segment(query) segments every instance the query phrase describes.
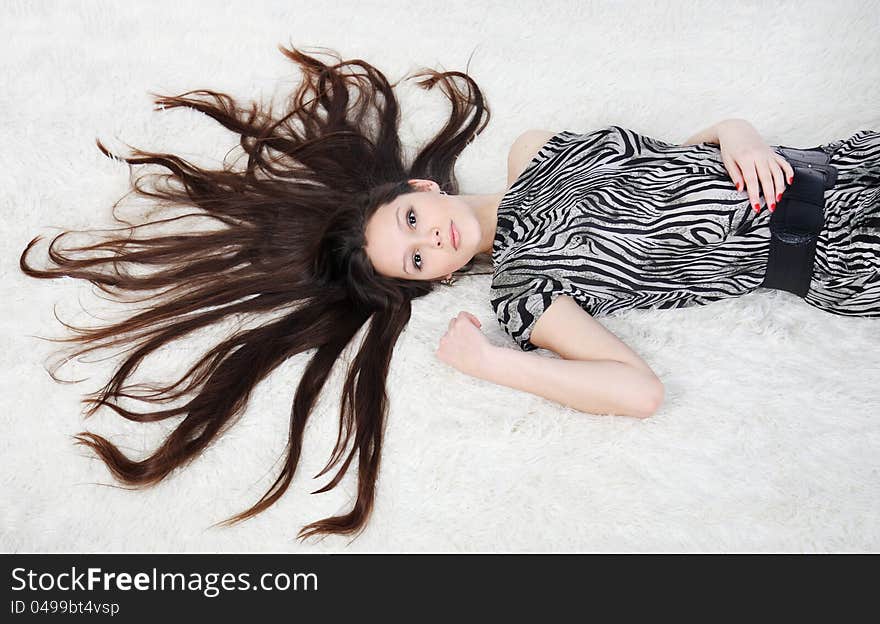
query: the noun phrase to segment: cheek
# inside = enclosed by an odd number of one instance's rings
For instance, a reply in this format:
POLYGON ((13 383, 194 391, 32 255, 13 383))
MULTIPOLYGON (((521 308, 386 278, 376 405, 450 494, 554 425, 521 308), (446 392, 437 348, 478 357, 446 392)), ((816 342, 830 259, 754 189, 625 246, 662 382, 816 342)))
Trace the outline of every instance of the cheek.
POLYGON ((480 238, 480 227, 479 222, 474 215, 469 215, 460 226, 456 221, 456 226, 459 231, 461 239, 460 250, 462 249, 462 245, 473 246, 480 238))

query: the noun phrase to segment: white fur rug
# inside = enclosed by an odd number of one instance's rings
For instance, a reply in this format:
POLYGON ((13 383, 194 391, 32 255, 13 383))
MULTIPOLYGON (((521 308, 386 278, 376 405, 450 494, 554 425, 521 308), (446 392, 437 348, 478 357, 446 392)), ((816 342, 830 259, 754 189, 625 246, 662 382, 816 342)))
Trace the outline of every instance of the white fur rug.
MULTIPOLYGON (((128 168, 99 154, 96 136, 121 155, 126 145, 174 152, 204 165, 218 165, 237 138, 203 115, 182 109, 154 113, 148 91, 171 95, 202 87, 225 91, 244 102, 284 98, 299 79, 275 45, 324 46, 375 64, 392 82, 422 67, 463 71, 468 63, 494 114, 488 128, 457 162, 463 193, 491 193, 505 189, 507 148, 527 128, 584 131, 615 123, 673 143, 725 117, 746 117, 770 143, 807 147, 880 126, 880 2, 560 2, 457 1, 307 2, 44 2, 5 0, 0 4, 2 245, 2 337, 0 547, 6 552, 872 552, 880 548, 880 320, 830 316, 787 293, 766 290, 699 308, 629 313, 602 321, 655 369, 666 385, 666 402, 652 420, 586 415, 538 397, 462 375, 432 355, 450 317, 464 309, 477 315, 492 343, 516 348, 496 323, 488 299, 489 276, 470 277, 415 303, 414 317, 396 348, 389 380, 390 409, 375 511, 360 538, 293 539, 303 524, 349 509, 354 499, 354 473, 328 494, 310 495, 329 478, 314 479, 334 445, 342 378, 340 365, 307 430, 304 455, 291 490, 270 510, 231 529, 208 526, 254 504, 274 479, 277 459, 285 445, 289 407, 307 357, 292 358, 257 387, 238 425, 192 464, 146 492, 118 488, 106 468, 70 438, 83 429, 103 434, 136 457, 153 448, 169 425, 146 426, 124 421, 108 408, 84 422, 79 398, 102 385, 114 362, 70 363, 58 373, 81 384, 57 385, 44 370, 59 346, 33 337, 68 335, 52 314, 78 325, 107 308, 88 282, 32 280, 18 270, 19 253, 34 235, 112 226, 111 204, 129 189, 128 168)), ((398 88, 408 153, 439 130, 448 112, 444 96, 404 83, 398 88)), ((138 379, 163 379, 217 341, 228 325, 161 352, 138 379)))

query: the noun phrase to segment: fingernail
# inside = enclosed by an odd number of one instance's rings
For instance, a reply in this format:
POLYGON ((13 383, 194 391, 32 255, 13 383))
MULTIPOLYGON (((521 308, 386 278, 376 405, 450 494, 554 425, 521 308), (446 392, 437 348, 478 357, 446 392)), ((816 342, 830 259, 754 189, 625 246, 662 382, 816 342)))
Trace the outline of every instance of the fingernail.
POLYGON ((770 207, 771 212, 775 210, 776 203, 772 203, 771 202, 770 207))
POLYGON ((777 196, 777 202, 781 200, 782 195, 780 192, 777 196))
POLYGON ((758 203, 757 202, 754 206, 755 211, 758 212, 759 212, 760 208, 758 203))
POLYGON ((739 183, 736 183, 736 188, 739 192, 740 189, 740 187, 739 183))
POLYGON ((794 176, 790 177, 788 181, 790 185, 793 181, 793 177, 794 176))

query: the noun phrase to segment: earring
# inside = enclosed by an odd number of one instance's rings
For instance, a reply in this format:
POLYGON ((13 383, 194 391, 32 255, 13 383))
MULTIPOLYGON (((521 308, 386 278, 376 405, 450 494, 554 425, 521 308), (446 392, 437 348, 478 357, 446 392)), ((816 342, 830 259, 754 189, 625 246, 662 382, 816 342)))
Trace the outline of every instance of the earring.
POLYGON ((451 285, 455 283, 455 278, 454 276, 450 276, 450 278, 442 280, 441 281, 442 284, 447 285, 451 285))
POLYGON ((444 195, 448 195, 448 193, 446 191, 442 190, 440 190, 439 193, 444 195))

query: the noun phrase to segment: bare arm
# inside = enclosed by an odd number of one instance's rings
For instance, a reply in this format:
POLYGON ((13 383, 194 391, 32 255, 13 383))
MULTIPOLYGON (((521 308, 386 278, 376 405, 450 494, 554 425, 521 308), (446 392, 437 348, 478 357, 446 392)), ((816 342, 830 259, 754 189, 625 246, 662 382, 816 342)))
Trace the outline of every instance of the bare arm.
POLYGON ((538 347, 552 350, 564 359, 557 359, 503 347, 489 346, 486 356, 486 365, 479 368, 478 376, 489 381, 531 393, 587 413, 624 415, 642 418, 652 415, 663 401, 664 387, 649 365, 610 331, 593 318, 568 295, 560 295, 537 320, 530 336, 531 342, 538 347))
POLYGON ((651 373, 622 362, 610 360, 576 360, 558 359, 504 347, 491 346, 488 353, 487 365, 479 376, 488 381, 527 392, 587 413, 624 415, 644 418, 653 414, 660 402, 656 377, 651 373))
POLYGON ((718 137, 718 123, 702 130, 682 143, 682 145, 688 145, 704 143, 708 143, 720 145, 718 137))

